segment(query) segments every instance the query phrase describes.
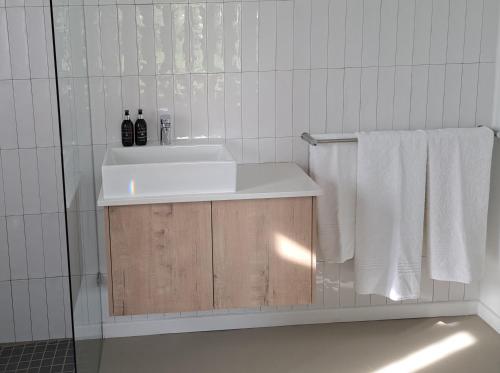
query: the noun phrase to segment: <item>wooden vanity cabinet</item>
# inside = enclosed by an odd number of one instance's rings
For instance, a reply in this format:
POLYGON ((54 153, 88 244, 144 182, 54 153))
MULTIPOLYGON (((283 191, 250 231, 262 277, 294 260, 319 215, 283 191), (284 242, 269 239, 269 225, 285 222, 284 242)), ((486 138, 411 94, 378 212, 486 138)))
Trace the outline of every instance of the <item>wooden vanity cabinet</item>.
POLYGON ((301 304, 308 304, 312 302, 315 271, 315 258, 313 250, 313 197, 308 197, 285 198, 120 206, 113 206, 105 208, 108 255, 108 290, 111 315, 129 315, 230 308, 301 304))
POLYGON ((213 309, 212 253, 211 202, 197 202, 185 203, 117 206, 108 208, 108 234, 110 286, 108 287, 111 315, 129 315, 213 309))
POLYGON ((315 260, 312 250, 312 197, 290 198, 226 201, 213 202, 212 209, 214 273, 214 308, 228 308, 306 304, 312 303, 312 292, 313 260, 315 260))

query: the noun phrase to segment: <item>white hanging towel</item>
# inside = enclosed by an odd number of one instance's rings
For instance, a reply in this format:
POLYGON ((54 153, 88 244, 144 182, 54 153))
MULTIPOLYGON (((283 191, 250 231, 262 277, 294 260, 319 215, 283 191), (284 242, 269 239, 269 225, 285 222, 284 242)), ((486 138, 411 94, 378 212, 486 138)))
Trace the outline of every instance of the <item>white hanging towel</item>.
POLYGON ((356 281, 356 291, 360 294, 378 294, 394 300, 415 299, 419 297, 420 291, 421 266, 425 197, 425 186, 427 151, 426 134, 422 131, 390 131, 384 132, 358 133, 358 159, 356 229, 355 271, 356 281))
POLYGON ((484 128, 454 129, 444 129, 428 131, 428 171, 425 232, 431 279, 467 283, 480 279, 482 275, 485 252, 491 166, 494 135, 490 129, 484 128))
POLYGON ((310 146, 310 175, 322 188, 323 194, 317 198, 318 234, 318 259, 334 262, 341 263, 353 258, 355 243, 355 217, 356 195, 357 153, 357 143, 333 143, 329 144, 320 144, 316 146, 310 146))

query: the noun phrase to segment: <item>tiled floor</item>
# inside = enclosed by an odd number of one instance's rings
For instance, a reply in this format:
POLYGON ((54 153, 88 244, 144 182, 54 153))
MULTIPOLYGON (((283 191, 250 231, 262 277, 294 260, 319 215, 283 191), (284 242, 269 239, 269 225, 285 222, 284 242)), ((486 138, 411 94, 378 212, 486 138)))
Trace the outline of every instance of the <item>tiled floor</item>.
POLYGON ((63 339, 61 340, 55 340, 21 343, 6 345, 0 345, 0 373, 61 373, 74 372, 74 359, 73 344, 70 339, 63 339))

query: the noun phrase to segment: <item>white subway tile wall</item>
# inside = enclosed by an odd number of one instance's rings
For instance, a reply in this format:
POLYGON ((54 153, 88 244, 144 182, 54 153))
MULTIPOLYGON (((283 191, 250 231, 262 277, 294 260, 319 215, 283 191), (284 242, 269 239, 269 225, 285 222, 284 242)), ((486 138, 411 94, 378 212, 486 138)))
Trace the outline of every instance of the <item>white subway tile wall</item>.
MULTIPOLYGON (((145 111, 151 141, 158 139, 158 111, 168 109, 173 115, 175 137, 225 141, 239 162, 293 161, 308 169, 308 147, 299 137, 301 133, 350 132, 361 130, 466 127, 491 123, 499 3, 495 0, 294 0, 213 1, 116 0, 55 0, 54 14, 62 123, 72 123, 74 130, 63 133, 64 144, 78 143, 77 156, 68 155, 68 161, 79 165, 81 179, 78 200, 84 213, 70 221, 70 239, 77 237, 80 224, 84 233, 95 230, 94 205, 100 185, 100 166, 107 144, 119 142, 122 112, 126 107, 134 114, 140 105, 145 111)), ((0 61, 0 109, 4 116, 0 146, 2 182, 0 186, 0 259, 9 258, 9 266, 0 261, 0 294, 12 307, 0 303, 0 335, 14 338, 29 333, 23 329, 16 330, 12 310, 16 308, 38 310, 41 304, 38 298, 26 302, 26 293, 52 300, 67 307, 70 298, 59 299, 52 291, 61 287, 58 279, 64 278, 65 244, 61 230, 62 211, 57 124, 49 13, 46 2, 21 4, 8 0, 0 8, 0 53, 11 57, 0 61), (57 255, 56 228, 60 227, 59 258, 38 264, 43 255, 57 255), (45 279, 45 290, 40 284, 32 281, 45 279), (40 237, 49 244, 37 246, 40 237), (4 325, 4 320, 12 320, 12 325, 4 325)), ((327 308, 391 304, 384 297, 355 295, 352 263, 336 264, 319 261, 318 266, 316 303, 310 308, 327 308)), ((421 302, 476 299, 478 286, 432 282, 423 275, 421 302)), ((97 210, 97 234, 83 234, 85 273, 106 272, 103 250, 103 210, 97 210), (96 239, 100 246, 99 258, 92 252, 96 239)), ((76 310, 90 323, 98 315, 82 306, 98 292, 90 276, 81 281, 82 300, 76 310)), ((50 322, 62 314, 47 306, 49 325, 44 325, 40 318, 31 317, 31 337, 62 332, 50 322)), ((105 322, 181 317, 192 314, 155 315, 113 318, 108 316, 105 290, 101 295, 105 322)), ((273 307, 263 307, 261 312, 276 311, 273 307)), ((251 310, 221 312, 256 312, 251 310)))

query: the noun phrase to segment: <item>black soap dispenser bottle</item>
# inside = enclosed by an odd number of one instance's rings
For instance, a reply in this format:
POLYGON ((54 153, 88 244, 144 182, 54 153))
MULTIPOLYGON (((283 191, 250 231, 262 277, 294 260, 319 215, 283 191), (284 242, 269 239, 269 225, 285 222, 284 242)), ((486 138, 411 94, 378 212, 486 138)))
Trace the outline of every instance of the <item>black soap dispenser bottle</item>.
POLYGON ((138 109, 138 117, 135 123, 135 141, 136 145, 141 146, 146 145, 147 141, 147 126, 146 122, 143 117, 143 114, 142 109, 138 109))
POLYGON ((129 147, 134 145, 134 125, 132 121, 130 119, 129 110, 125 110, 124 120, 122 121, 121 129, 122 145, 125 147, 129 147))

